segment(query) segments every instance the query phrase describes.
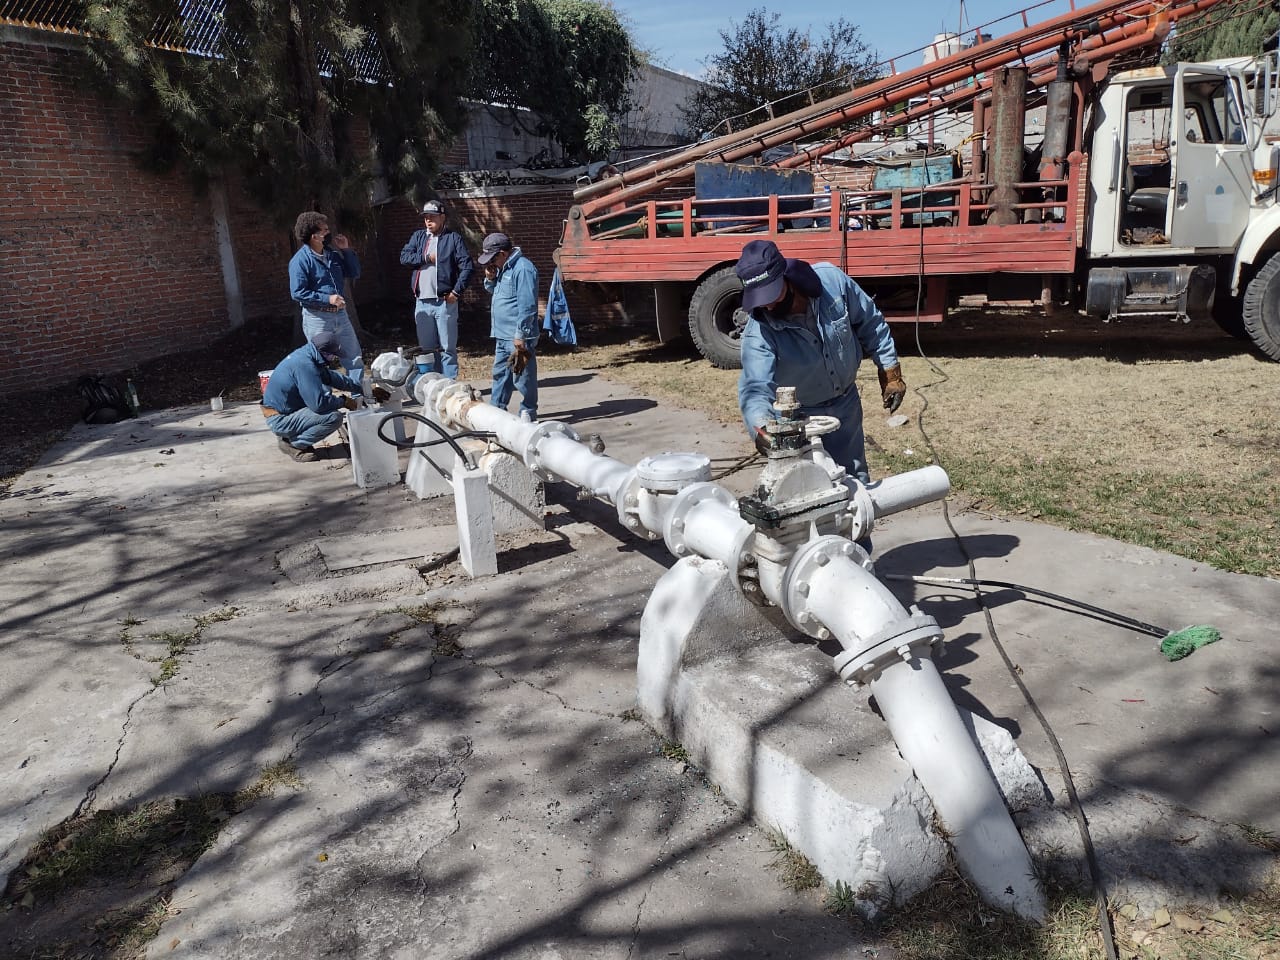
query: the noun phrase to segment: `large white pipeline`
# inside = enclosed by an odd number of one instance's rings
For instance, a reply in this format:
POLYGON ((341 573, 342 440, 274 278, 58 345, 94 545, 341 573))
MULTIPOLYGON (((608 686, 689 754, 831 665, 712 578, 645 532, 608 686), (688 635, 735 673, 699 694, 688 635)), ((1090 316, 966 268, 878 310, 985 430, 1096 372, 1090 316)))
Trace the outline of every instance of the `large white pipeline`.
MULTIPOLYGON (((865 553, 847 538, 823 535, 798 547, 780 579, 760 577, 759 586, 798 629, 814 637, 834 636, 845 649, 834 664, 846 682, 869 685, 898 747, 931 799, 951 838, 960 865, 988 902, 1035 920, 1044 918, 1045 904, 1026 849, 987 767, 963 724, 931 658, 931 646, 942 638, 936 622, 914 610, 907 611, 869 569, 865 553)), ((694 476, 664 485, 663 464, 632 466, 587 448, 567 425, 552 421, 529 423, 477 399, 466 386, 442 379, 422 380, 417 387, 418 397, 439 422, 494 434, 501 446, 521 457, 529 468, 545 479, 562 479, 617 507, 620 519, 641 536, 662 537, 676 557, 695 555, 722 562, 737 577, 752 563, 757 528, 740 514, 736 499, 722 487, 694 476)), ((944 497, 950 483, 941 467, 931 466, 852 489, 854 538, 868 533, 875 519, 944 497)), ((677 461, 669 476, 680 480, 682 464, 677 461)))

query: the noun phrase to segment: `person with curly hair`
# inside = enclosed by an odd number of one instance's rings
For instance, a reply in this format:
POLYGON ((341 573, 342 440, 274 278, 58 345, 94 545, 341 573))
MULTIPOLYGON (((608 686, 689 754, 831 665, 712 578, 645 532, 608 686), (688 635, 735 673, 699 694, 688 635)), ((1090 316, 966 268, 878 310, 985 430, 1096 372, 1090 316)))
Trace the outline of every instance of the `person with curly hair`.
POLYGON ((345 281, 360 277, 360 263, 346 235, 330 233, 328 217, 316 211, 307 211, 299 214, 293 231, 300 245, 289 265, 290 296, 302 307, 302 326, 304 335, 308 340, 321 333, 331 333, 338 341, 341 361, 348 374, 358 382, 364 372, 361 347, 347 312, 343 293, 345 281))

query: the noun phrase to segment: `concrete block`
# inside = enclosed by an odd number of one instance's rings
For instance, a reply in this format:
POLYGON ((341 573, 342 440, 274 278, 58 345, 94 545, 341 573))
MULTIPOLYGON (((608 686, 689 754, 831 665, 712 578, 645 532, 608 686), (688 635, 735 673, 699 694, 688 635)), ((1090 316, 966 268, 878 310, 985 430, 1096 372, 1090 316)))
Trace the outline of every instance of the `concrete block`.
MULTIPOLYGON (((869 705, 868 693, 845 686, 834 673, 830 654, 742 598, 725 567, 713 561, 686 557, 660 578, 642 615, 637 677, 639 705, 658 731, 680 743, 711 780, 764 827, 778 831, 831 882, 842 881, 854 890, 861 912, 870 916, 892 903, 901 903, 928 887, 947 865, 947 842, 932 828, 933 804, 898 751, 887 724, 869 705)), ((1045 787, 1005 730, 962 710, 960 714, 1010 805, 1021 808, 1044 803, 1045 787)))
MULTIPOLYGON (((440 444, 435 446, 416 448, 410 451, 405 476, 405 483, 421 499, 429 499, 453 494, 452 477, 457 455, 449 444, 440 444)), ((415 432, 415 440, 423 441, 440 435, 425 425, 417 424, 415 432)), ((424 407, 420 414, 433 422, 439 422, 433 411, 424 407)))
POLYGON ((461 461, 454 464, 452 476, 461 563, 471 577, 497 574, 496 542, 493 521, 493 513, 487 475, 482 470, 468 470, 461 461))
POLYGON ((493 508, 495 529, 499 534, 530 529, 545 530, 546 501, 544 484, 519 458, 505 451, 483 453, 478 462, 480 467, 488 476, 493 508))
POLYGON ((430 499, 453 494, 452 472, 458 456, 446 445, 439 448, 419 449, 410 450, 405 475, 406 486, 416 494, 419 499, 430 499), (433 452, 441 449, 447 452, 443 454, 433 452))

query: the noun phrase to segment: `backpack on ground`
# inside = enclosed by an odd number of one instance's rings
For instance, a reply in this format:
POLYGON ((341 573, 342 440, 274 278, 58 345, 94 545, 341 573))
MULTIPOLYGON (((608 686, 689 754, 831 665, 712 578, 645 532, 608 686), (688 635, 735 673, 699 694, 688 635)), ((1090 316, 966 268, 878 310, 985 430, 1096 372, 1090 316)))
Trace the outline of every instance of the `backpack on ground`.
POLYGON ((82 402, 82 419, 88 424, 106 424, 115 423, 132 416, 128 403, 122 391, 99 376, 82 376, 77 384, 76 391, 82 402))

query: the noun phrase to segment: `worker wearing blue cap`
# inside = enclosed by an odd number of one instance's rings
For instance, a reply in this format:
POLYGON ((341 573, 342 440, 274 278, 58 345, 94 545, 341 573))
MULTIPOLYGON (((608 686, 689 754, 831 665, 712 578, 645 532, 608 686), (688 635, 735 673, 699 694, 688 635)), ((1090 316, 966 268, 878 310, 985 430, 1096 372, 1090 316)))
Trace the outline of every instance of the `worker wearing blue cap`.
POLYGON ((901 403, 907 390, 889 327, 879 309, 861 287, 835 265, 784 258, 774 241, 755 240, 746 244, 734 271, 743 283, 743 308, 750 316, 741 343, 742 370, 739 381, 739 402, 743 420, 758 449, 766 453, 773 441, 762 425, 778 417, 773 405, 778 386, 796 387, 796 398, 804 415, 837 417, 841 428, 821 437, 824 448, 836 463, 865 484, 870 482, 866 461, 861 402, 854 379, 863 356, 871 357, 879 369, 883 406, 892 413, 901 403))

